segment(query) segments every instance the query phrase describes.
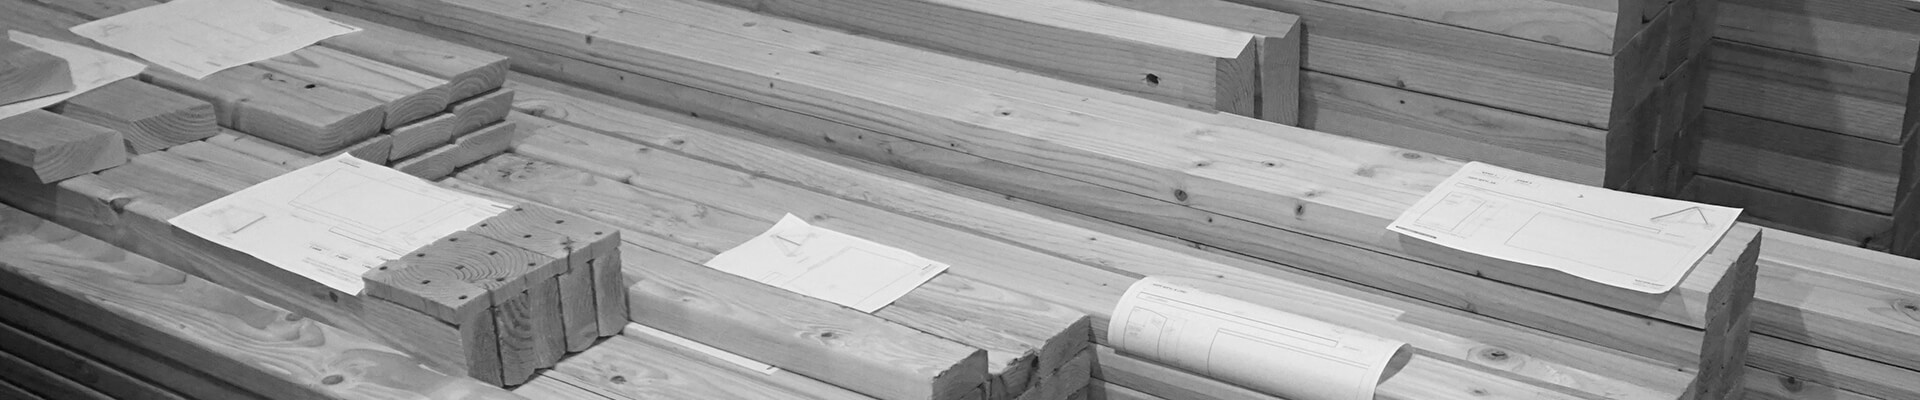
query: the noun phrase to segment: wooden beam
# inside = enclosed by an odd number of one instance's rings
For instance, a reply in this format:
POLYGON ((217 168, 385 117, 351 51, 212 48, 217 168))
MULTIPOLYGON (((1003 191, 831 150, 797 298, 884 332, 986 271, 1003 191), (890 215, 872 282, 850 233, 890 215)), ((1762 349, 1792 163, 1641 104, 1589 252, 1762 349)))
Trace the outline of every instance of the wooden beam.
POLYGON ((177 361, 162 357, 127 342, 117 340, 41 309, 0 295, 0 313, 10 326, 49 341, 106 364, 110 367, 135 375, 140 379, 161 385, 188 398, 241 398, 258 396, 184 366, 177 361))
POLYGON ((472 381, 439 374, 388 348, 255 300, 11 208, 0 209, 8 250, 0 253, 0 272, 10 276, 2 284, 10 295, 25 298, 56 313, 75 316, 89 326, 164 354, 263 394, 286 398, 515 398, 511 394, 472 381))
POLYGON ((114 398, 100 392, 13 354, 0 351, 0 367, 8 371, 6 380, 26 391, 41 397, 55 399, 110 400, 114 398))
POLYGON ((456 125, 458 121, 458 115, 451 113, 443 113, 434 117, 419 121, 391 130, 389 134, 393 137, 389 155, 390 159, 403 159, 422 152, 451 143, 456 125))
POLYGON ((1302 105, 1301 65, 1304 30, 1300 16, 1223 1, 1151 0, 1099 0, 1105 4, 1152 13, 1255 34, 1258 38, 1258 81, 1261 87, 1257 95, 1261 119, 1288 125, 1299 125, 1302 105))
MULTIPOLYGON (((1259 37, 1250 33, 1085 1, 941 0, 886 1, 872 0, 731 0, 718 2, 950 53, 1016 67, 1072 81, 1138 95, 1181 106, 1260 117, 1256 99, 1259 86, 1259 37)), ((768 26, 759 29, 784 29, 768 26)))
POLYGON ((20 44, 9 40, 0 40, 0 104, 7 104, 72 91, 74 87, 69 66, 65 59, 20 44))
POLYGON ((380 62, 405 68, 447 81, 447 100, 456 102, 476 97, 498 88, 505 80, 510 60, 503 56, 456 44, 375 22, 324 10, 316 10, 322 16, 361 28, 363 31, 334 37, 321 41, 321 45, 380 62))
POLYGON ((449 83, 445 80, 326 47, 307 47, 290 53, 251 64, 266 70, 289 74, 380 102, 385 115, 383 129, 393 129, 444 111, 450 102, 448 87, 449 83))
POLYGON ((0 120, 0 175, 17 175, 38 183, 52 183, 72 177, 117 166, 127 161, 127 149, 121 132, 40 110, 31 110, 25 113, 0 120))
POLYGON ((452 129, 452 137, 460 137, 478 131, 482 128, 503 120, 511 110, 511 106, 514 94, 512 90, 494 90, 454 104, 450 108, 450 112, 456 116, 456 121, 452 129))
POLYGON ((110 398, 121 399, 153 399, 157 400, 176 399, 185 400, 182 396, 153 383, 142 380, 116 368, 12 326, 0 324, 0 351, 13 355, 38 367, 46 369, 110 398))
POLYGON ((384 110, 379 102, 338 90, 330 86, 284 74, 275 73, 249 66, 241 66, 221 71, 198 81, 169 71, 151 72, 144 77, 150 83, 209 101, 215 105, 222 126, 241 131, 310 153, 321 154, 340 149, 376 134, 385 119, 384 110))
POLYGON ((513 122, 499 122, 482 129, 478 132, 463 136, 449 144, 409 158, 393 161, 392 166, 396 169, 423 179, 433 180, 450 175, 456 169, 506 151, 516 126, 513 122))
POLYGON ((205 101, 163 89, 135 80, 121 80, 69 99, 54 109, 65 116, 120 131, 125 137, 127 146, 132 154, 142 154, 212 137, 218 132, 217 118, 213 105, 205 101))

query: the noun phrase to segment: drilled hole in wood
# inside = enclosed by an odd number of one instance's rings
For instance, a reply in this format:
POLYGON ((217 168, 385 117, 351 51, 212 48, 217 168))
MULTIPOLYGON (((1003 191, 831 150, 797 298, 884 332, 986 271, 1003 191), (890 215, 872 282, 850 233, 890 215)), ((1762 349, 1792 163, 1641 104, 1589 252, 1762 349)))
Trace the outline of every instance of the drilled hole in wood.
POLYGON ((530 234, 526 234, 522 236, 524 237, 522 238, 530 238, 533 236, 530 234))
POLYGON ((458 238, 449 238, 448 240, 451 242, 457 242, 458 240, 458 238))
POLYGON ((527 266, 532 267, 532 266, 536 266, 538 264, 531 262, 527 263, 527 266))
POLYGON ((1150 73, 1145 75, 1144 81, 1148 83, 1151 86, 1157 86, 1160 82, 1160 78, 1155 74, 1150 73))
POLYGON ((487 223, 482 223, 478 226, 483 227, 487 227, 490 225, 487 223))
POLYGON ((456 265, 454 268, 457 270, 464 270, 465 266, 463 265, 456 265))
POLYGON ((504 282, 505 280, 504 276, 499 278, 495 278, 495 281, 498 282, 504 282))
POLYGON ((556 220, 555 223, 558 224, 564 224, 564 220, 556 220))
POLYGON ((499 253, 496 251, 488 251, 488 253, 487 254, 491 256, 492 255, 496 255, 499 253))
POLYGON ((465 300, 469 298, 470 297, 466 295, 465 295, 458 296, 457 300, 465 300))
POLYGON ((416 257, 423 257, 426 255, 423 253, 418 253, 417 252, 416 257))
POLYGON ((429 280, 423 280, 419 283, 423 285, 430 284, 431 281, 429 280))

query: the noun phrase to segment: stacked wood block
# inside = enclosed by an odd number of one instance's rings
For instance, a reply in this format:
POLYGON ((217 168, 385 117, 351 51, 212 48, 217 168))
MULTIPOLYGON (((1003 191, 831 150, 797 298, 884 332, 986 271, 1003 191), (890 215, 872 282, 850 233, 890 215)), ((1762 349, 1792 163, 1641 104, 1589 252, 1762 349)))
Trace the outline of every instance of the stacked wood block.
POLYGON ((1298 18, 1282 18, 1247 27, 1226 28, 1091 2, 1074 0, 1020 1, 868 1, 720 0, 728 4, 1030 70, 1069 80, 1199 109, 1226 112, 1294 125, 1298 116, 1300 44, 1302 35, 1298 18))
POLYGON ((65 59, 7 40, 0 40, 0 105, 8 104, 66 92, 74 89, 70 68, 65 59))
POLYGON ((654 110, 599 95, 529 79, 509 83, 522 94, 521 109, 564 122, 529 136, 514 152, 537 161, 499 159, 464 173, 459 178, 569 210, 633 222, 630 229, 652 230, 686 246, 725 248, 740 239, 713 241, 712 229, 738 230, 732 237, 746 238, 785 211, 837 230, 873 238, 937 259, 952 261, 956 274, 1071 307, 1093 316, 1098 378, 1167 398, 1270 397, 1115 352, 1104 345, 1106 319, 1127 284, 1142 275, 1170 275, 1245 299, 1298 312, 1406 340, 1425 350, 1410 368, 1383 384, 1383 398, 1411 398, 1489 395, 1519 398, 1561 398, 1569 392, 1630 394, 1644 398, 1679 397, 1692 380, 1691 375, 1654 360, 1408 298, 1314 278, 1279 265, 1210 255, 1165 238, 1102 221, 1092 228, 1079 225, 1093 220, 859 161, 671 112, 654 110), (1391 308, 1392 312, 1355 312, 1376 307, 1391 308), (1537 382, 1576 382, 1565 387, 1537 382), (759 216, 743 224, 737 216, 759 216), (1523 369, 1512 360, 1527 359, 1523 369))
MULTIPOLYGON (((212 123, 312 154, 351 153, 366 160, 389 165, 410 165, 406 170, 427 179, 504 150, 503 138, 511 126, 501 126, 512 92, 496 90, 504 78, 508 61, 502 56, 350 17, 318 11, 325 16, 363 29, 359 32, 335 37, 286 55, 220 72, 201 81, 153 67, 137 82, 115 83, 114 92, 82 96, 64 106, 65 113, 126 131, 135 154, 213 136, 212 123), (134 93, 139 101, 121 100, 134 93), (185 99, 160 87, 192 97, 185 99)), ((63 27, 160 3, 152 0, 115 0, 111 1, 54 1, 41 5, 16 2, 8 5, 12 20, 36 33, 84 44, 92 43, 69 33, 63 27)))

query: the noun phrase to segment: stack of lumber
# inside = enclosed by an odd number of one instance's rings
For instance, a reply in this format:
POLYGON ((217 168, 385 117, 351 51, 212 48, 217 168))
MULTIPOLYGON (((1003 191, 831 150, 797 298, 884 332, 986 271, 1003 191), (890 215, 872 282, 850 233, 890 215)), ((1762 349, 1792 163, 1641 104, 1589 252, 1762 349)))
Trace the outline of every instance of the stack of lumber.
POLYGON ((1302 32, 1299 17, 1288 15, 1250 20, 1246 25, 1228 28, 1083 0, 925 0, 903 1, 867 0, 719 0, 722 3, 1032 71, 1067 80, 1198 109, 1226 112, 1290 125, 1297 123, 1302 32))
MULTIPOLYGON (((509 127, 501 125, 513 93, 499 90, 508 62, 503 56, 350 17, 322 12, 323 16, 360 27, 362 31, 334 37, 286 55, 226 70, 198 81, 162 68, 149 68, 138 81, 119 82, 68 101, 55 109, 68 116, 124 131, 133 154, 141 154, 214 136, 223 127, 312 154, 348 153, 425 178, 439 178, 457 167, 503 151, 509 127)), ((153 0, 61 1, 9 5, 8 23, 28 32, 80 44, 98 45, 65 31, 68 26, 161 3, 153 0)))
POLYGON ((1909 79, 1920 43, 1920 17, 1909 0, 1723 0, 1718 33, 1714 42, 1707 109, 1700 127, 1703 139, 1699 179, 1688 195, 1702 201, 1745 207, 1757 223, 1849 244, 1885 249, 1900 182, 1909 182, 1900 167, 1914 152, 1901 150, 1915 119, 1901 117, 1908 107, 1909 79))
POLYGON ((1701 110, 1705 63, 1688 61, 1704 58, 1718 1, 1561 1, 1511 0, 1485 3, 1321 0, 1232 0, 1232 5, 1213 0, 1098 0, 1227 27, 1262 9, 1297 14, 1307 27, 1302 126, 1401 147, 1429 150, 1446 156, 1482 160, 1581 183, 1663 194, 1676 191, 1691 161, 1685 129, 1701 110))
MULTIPOLYGON (((200 81, 152 68, 141 79, 115 82, 52 107, 58 114, 38 110, 0 121, 0 138, 5 138, 7 201, 32 211, 63 215, 54 220, 284 307, 417 355, 439 370, 500 385, 525 383, 539 369, 553 366, 565 352, 584 350, 600 337, 616 334, 625 326, 626 304, 614 238, 603 225, 554 223, 535 209, 514 209, 467 232, 415 253, 423 257, 388 264, 366 294, 341 293, 176 229, 166 222, 177 214, 335 152, 344 152, 425 178, 436 178, 505 150, 516 125, 504 121, 513 93, 499 88, 506 75, 505 57, 364 21, 349 21, 365 29, 286 56, 230 71, 256 71, 263 79, 250 84, 221 73, 200 81), (328 98, 375 105, 386 129, 347 148, 312 147, 320 143, 346 143, 356 135, 333 108, 301 106, 328 98), (288 155, 271 162, 257 161, 224 147, 288 155), (455 277, 427 286, 437 274, 455 277), (399 85, 400 81, 428 82, 432 85, 399 85), (66 217, 90 221, 78 226, 66 217)), ((71 13, 108 15, 155 4, 147 1, 58 2, 65 10, 14 0, 0 4, 10 28, 86 44, 65 29, 85 20, 71 13)))
MULTIPOLYGON (((508 83, 522 94, 515 108, 553 120, 506 155, 458 175, 457 185, 482 187, 606 220, 629 229, 624 237, 631 241, 647 232, 659 238, 638 246, 703 256, 711 251, 674 248, 725 248, 758 232, 783 213, 793 213, 821 225, 952 263, 949 273, 1065 306, 1092 316, 1098 368, 1094 388, 1117 397, 1136 392, 1159 399, 1272 398, 1121 353, 1107 346, 1105 330, 1114 305, 1131 281, 1150 275, 1165 276, 1212 291, 1408 341, 1421 350, 1409 368, 1382 384, 1381 398, 1680 398, 1694 380, 1694 371, 1674 363, 1641 356, 1415 299, 1301 273, 1283 265, 1204 252, 1171 238, 889 168, 770 137, 531 78, 516 77, 508 83)), ((1007 302, 988 312, 1021 313, 1028 309, 1007 302)), ((634 293, 650 284, 643 276, 634 293)), ((647 323, 636 310, 635 322, 647 323)))
POLYGON ((1753 282, 1757 227, 1738 227, 1679 289, 1660 297, 1634 294, 1525 267, 1444 252, 1381 234, 1379 228, 1460 164, 1433 156, 1221 114, 1187 109, 713 5, 680 1, 532 2, 467 0, 431 2, 356 1, 360 5, 471 35, 462 42, 512 55, 530 70, 557 71, 552 76, 688 109, 701 115, 735 119, 768 133, 908 166, 914 170, 1263 258, 1317 273, 1440 304, 1667 363, 1686 373, 1695 397, 1719 397, 1736 392, 1744 364, 1747 313, 1753 282))

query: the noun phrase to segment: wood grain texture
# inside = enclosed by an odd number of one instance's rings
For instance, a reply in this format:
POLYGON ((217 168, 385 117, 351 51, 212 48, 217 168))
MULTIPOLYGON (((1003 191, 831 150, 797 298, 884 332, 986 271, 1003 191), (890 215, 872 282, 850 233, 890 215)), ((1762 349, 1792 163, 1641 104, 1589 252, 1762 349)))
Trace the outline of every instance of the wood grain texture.
POLYGON ((1876 141, 1795 126, 1733 113, 1709 110, 1701 124, 1704 128, 1700 164, 1701 173, 1752 185, 1884 214, 1892 213, 1895 197, 1894 189, 1899 179, 1901 152, 1896 146, 1876 141))
POLYGON ((1010 66, 1068 80, 1139 95, 1177 105, 1258 117, 1253 91, 1258 88, 1256 37, 1249 33, 1086 1, 932 0, 894 1, 828 0, 730 0, 721 3, 1010 66))
POLYGON ((461 137, 503 120, 511 109, 511 105, 514 94, 512 90, 494 90, 451 105, 449 111, 457 117, 452 130, 453 137, 461 137))
POLYGON ((8 293, 26 298, 57 313, 79 316, 90 326, 179 360, 190 360, 195 367, 224 377, 255 392, 286 398, 515 398, 510 394, 473 381, 441 375, 388 348, 295 315, 39 219, 8 207, 4 211, 8 251, 2 252, 8 293))
POLYGON ((385 114, 383 129, 394 129, 444 111, 451 101, 446 80, 434 77, 327 47, 307 47, 273 58, 253 63, 256 67, 295 76, 380 102, 385 114))
POLYGON ((524 202, 504 212, 497 220, 502 223, 501 227, 521 231, 524 238, 526 231, 538 230, 563 235, 567 241, 566 246, 571 248, 565 259, 570 272, 591 274, 591 289, 596 331, 598 336, 609 336, 619 333, 628 321, 626 290, 627 283, 621 270, 623 266, 619 258, 621 240, 620 229, 588 218, 580 218, 543 205, 524 202))
POLYGON ((6 352, 0 352, 0 368, 8 371, 6 380, 21 389, 41 397, 55 399, 100 400, 110 400, 114 398, 72 380, 20 357, 6 352))
MULTIPOLYGON (((144 382, 163 391, 187 398, 211 398, 216 395, 225 398, 240 398, 252 395, 230 385, 202 374, 127 343, 107 338, 100 333, 81 327, 70 321, 50 314, 44 310, 9 299, 1 302, 0 309, 7 311, 8 330, 23 335, 30 335, 53 346, 60 347, 74 356, 73 360, 98 364, 99 371, 78 372, 103 381, 121 380, 115 375, 144 382)), ((120 396, 120 389, 102 389, 108 395, 120 396)), ((20 336, 19 343, 27 343, 24 336, 20 336)), ((45 361, 35 360, 39 364, 48 365, 45 361)), ((22 354, 31 358, 33 353, 22 354)))
POLYGON ((122 80, 95 89, 74 97, 59 105, 57 111, 66 116, 120 131, 125 136, 127 145, 133 154, 141 154, 211 137, 218 132, 217 118, 213 105, 205 101, 177 93, 135 80, 122 80))
POLYGON ((9 354, 38 368, 44 369, 83 387, 90 389, 107 398, 120 399, 186 399, 180 395, 93 359, 11 326, 0 325, 0 337, 4 337, 4 353, 9 354))
POLYGON ((393 139, 389 152, 389 159, 402 159, 436 147, 446 145, 451 143, 458 120, 457 114, 443 113, 436 116, 393 129, 389 133, 393 139))
POLYGON ((317 10, 324 16, 361 28, 361 32, 338 36, 321 41, 320 45, 339 50, 372 60, 405 68, 447 81, 447 101, 457 102, 475 97, 499 87, 507 74, 510 60, 503 56, 440 40, 405 30, 327 10, 317 10))
POLYGON ((1900 143, 1904 133, 1901 128, 1909 73, 1744 44, 1718 40, 1711 55, 1713 72, 1709 76, 1707 107, 1830 132, 1889 143, 1900 143))
MULTIPOLYGON (((1020 243, 1037 244, 1048 253, 1142 275, 1171 274, 1236 286, 1244 284, 1268 289, 1249 289, 1245 293, 1265 293, 1277 285, 1313 284, 1318 279, 1289 273, 1292 269, 1276 265, 1235 264, 1240 268, 1213 267, 1221 262, 1168 254, 1163 250, 1140 248, 1137 240, 1014 213, 1000 207, 1023 204, 1001 196, 950 184, 903 171, 879 168, 837 156, 734 128, 689 118, 685 114, 654 110, 597 94, 522 77, 508 84, 520 91, 522 109, 660 148, 670 149, 710 160, 720 160, 740 168, 873 204, 981 232, 990 232, 1020 243), (911 190, 899 180, 976 195, 961 201, 939 191, 911 190), (839 166, 813 161, 815 157, 841 160, 839 166), (981 206, 981 201, 989 201, 999 206, 981 206), (769 147, 781 149, 777 151, 759 150, 769 147), (1081 237, 1098 239, 1062 240, 1081 237)), ((1072 306, 1095 316, 1094 328, 1104 328, 1103 315, 1120 292, 1089 292, 1087 287, 1050 285, 1043 282, 1101 282, 1101 287, 1125 287, 1126 277, 1076 268, 1063 270, 1059 275, 1044 274, 1034 268, 975 276, 1011 288, 1072 306)), ((778 129, 798 128, 810 135, 832 132, 827 138, 809 137, 812 143, 841 144, 837 149, 848 150, 853 145, 875 144, 875 149, 858 153, 896 155, 913 162, 892 163, 925 173, 954 177, 934 162, 973 166, 991 166, 989 161, 961 159, 899 141, 881 141, 879 136, 796 120, 784 120, 782 124, 765 126, 778 129)), ((1567 301, 1557 297, 1534 297, 1508 304, 1506 295, 1482 298, 1472 294, 1494 292, 1498 287, 1485 287, 1461 293, 1472 297, 1422 297, 1442 301, 1467 301, 1476 312, 1494 312, 1511 321, 1520 315, 1499 310, 1509 304, 1533 304, 1567 301)), ((1500 328, 1469 328, 1483 344, 1455 343, 1430 345, 1432 349, 1459 349, 1453 359, 1486 361, 1468 349, 1499 343, 1533 342, 1499 334, 1500 328)), ((1406 261, 1375 256, 1297 255, 1300 264, 1339 264, 1348 269, 1406 261), (1298 257, 1316 257, 1311 262, 1298 257)), ((1432 315, 1409 319, 1448 327, 1475 326, 1454 313, 1410 305, 1401 308, 1432 315)), ((1531 354, 1530 362, 1547 363, 1557 346, 1545 345, 1523 349, 1501 344, 1505 351, 1531 354)), ((1020 193, 1059 191, 1094 197, 1114 197, 1112 193, 1090 192, 1081 188, 1042 185, 1040 189, 1020 193)), ((1375 303, 1396 301, 1352 289, 1317 286, 1343 294, 1334 296, 1359 296, 1375 303)), ((1631 368, 1564 366, 1523 370, 1539 372, 1593 369, 1618 372, 1635 371, 1631 368)), ((1674 339, 1683 330, 1650 335, 1638 340, 1648 343, 1674 339)), ((646 176, 620 172, 623 162, 584 167, 623 175, 646 176)), ((1683 353, 1699 346, 1669 342, 1660 353, 1683 353)), ((1058 265, 1051 262, 1011 261, 982 262, 978 265, 1058 265)), ((930 239, 926 252, 953 245, 951 238, 930 239)), ((1546 381, 1583 381, 1583 386, 1600 384, 1584 378, 1542 377, 1546 381)), ((1394 277, 1425 268, 1411 265, 1392 267, 1394 277)), ((1021 209, 1029 213, 1046 211, 1056 218, 1065 217, 1057 210, 1042 207, 1021 209)), ((738 198, 787 198, 793 195, 737 194, 738 198)), ((1597 361, 1603 357, 1587 355, 1565 358, 1566 362, 1597 361)), ((1301 243, 1288 248, 1340 249, 1322 244, 1301 243)), ((1353 311, 1324 313, 1320 318, 1342 319, 1353 311)), ((1431 282, 1446 275, 1412 277, 1408 282, 1431 282)), ((612 157, 629 158, 634 150, 606 152, 612 157)), ((881 230, 877 237, 901 237, 901 231, 881 230)), ((1351 327, 1379 323, 1360 320, 1342 320, 1351 327)), ((724 115, 726 111, 704 108, 697 115, 724 115)), ((1278 235, 1248 233, 1241 236, 1270 240, 1278 235)), ((1646 333, 1614 332, 1616 340, 1646 333)), ((1613 324, 1645 325, 1644 320, 1621 320, 1613 324)), ((1032 171, 1007 172, 1006 176, 1032 176, 1032 171)), ((589 153, 568 150, 567 160, 589 153)), ((607 202, 605 207, 619 207, 630 202, 607 202)), ((663 90, 646 93, 688 93, 684 91, 663 90)), ((791 205, 783 201, 776 209, 789 210, 791 205)), ((953 257, 975 257, 979 252, 970 252, 953 257)), ((617 148, 596 142, 593 148, 617 148)), ((697 186, 730 188, 735 184, 697 186)), ((1298 301, 1281 301, 1274 304, 1302 304, 1298 301)), ((1408 328, 1383 328, 1379 331, 1396 331, 1408 328)), ((643 167, 623 169, 630 171, 651 170, 643 167)), ((876 217, 834 220, 857 221, 876 217)), ((682 240, 699 239, 681 234, 682 240)), ((875 223, 877 227, 900 224, 875 223)), ((1183 215, 1156 212, 1151 215, 1183 215)), ((1130 208, 1138 211, 1151 205, 1130 208)), ((630 76, 625 82, 638 81, 630 76)))
POLYGON ((591 268, 586 262, 591 256, 577 255, 575 241, 567 235, 543 228, 549 221, 543 218, 537 221, 522 213, 502 213, 469 227, 466 231, 559 260, 566 260, 566 270, 559 275, 562 334, 568 351, 576 352, 586 350, 599 336, 598 319, 591 268))
POLYGON ((1800 1, 1774 0, 1723 0, 1719 19, 1718 37, 1730 41, 1906 72, 1914 70, 1915 49, 1920 47, 1920 17, 1910 13, 1911 2, 1900 0, 1843 1, 1822 0, 1800 1))
POLYGON ((409 158, 396 160, 392 164, 393 168, 424 179, 433 180, 450 175, 458 168, 469 165, 505 151, 509 145, 516 125, 511 122, 498 122, 479 131, 456 139, 452 143, 409 158))
POLYGON ((344 148, 320 157, 310 158, 309 160, 328 158, 342 153, 351 154, 359 159, 384 165, 390 164, 393 159, 392 152, 394 144, 394 136, 389 134, 381 134, 369 138, 351 146, 344 148))
POLYGON ((72 177, 113 167, 126 162, 128 157, 123 135, 117 131, 40 110, 30 110, 24 113, 0 120, 0 175, 19 175, 40 183, 52 183, 72 177))
POLYGON ((1756 223, 1779 229, 1787 229, 1799 234, 1818 236, 1841 243, 1864 244, 1885 233, 1894 225, 1890 216, 1810 198, 1758 187, 1702 174, 1694 179, 1680 197, 1689 200, 1744 208, 1743 217, 1754 219, 1756 223))
POLYGON ((385 112, 379 102, 352 94, 312 81, 248 66, 241 66, 218 72, 200 81, 165 71, 151 73, 142 77, 152 84, 200 98, 215 104, 222 126, 241 131, 313 154, 322 154, 345 147, 377 133, 385 120, 385 112))
POLYGON ((0 40, 0 104, 7 104, 70 91, 74 89, 72 77, 68 63, 65 59, 7 40, 0 40))
POLYGON ((567 375, 567 379, 610 395, 628 398, 702 398, 855 400, 872 398, 787 371, 765 374, 747 370, 721 360, 643 334, 614 336, 589 350, 568 358, 559 364, 553 371, 567 375))
POLYGON ((1844 390, 1836 389, 1819 382, 1750 367, 1747 373, 1746 398, 1757 400, 1789 400, 1812 399, 1841 400, 1875 400, 1876 398, 1844 390))

